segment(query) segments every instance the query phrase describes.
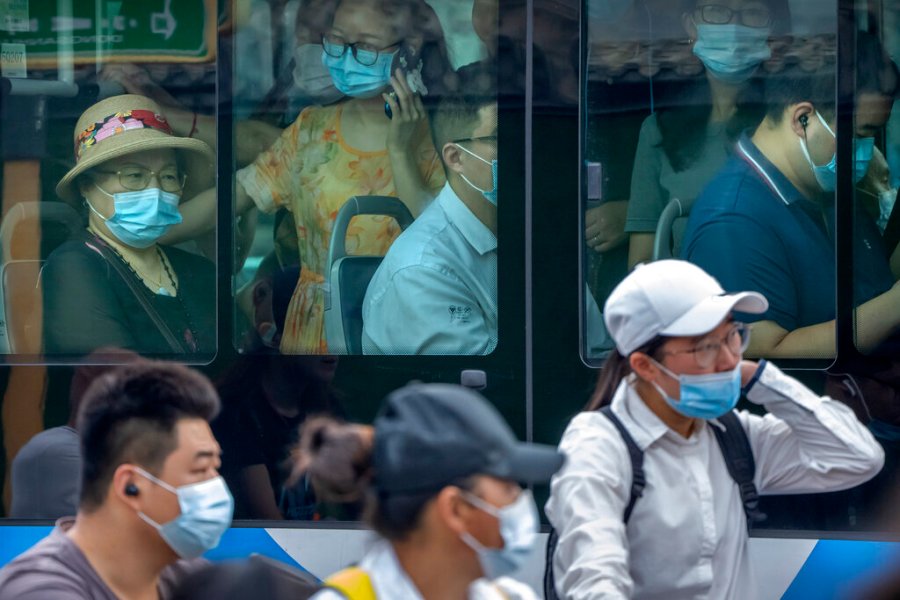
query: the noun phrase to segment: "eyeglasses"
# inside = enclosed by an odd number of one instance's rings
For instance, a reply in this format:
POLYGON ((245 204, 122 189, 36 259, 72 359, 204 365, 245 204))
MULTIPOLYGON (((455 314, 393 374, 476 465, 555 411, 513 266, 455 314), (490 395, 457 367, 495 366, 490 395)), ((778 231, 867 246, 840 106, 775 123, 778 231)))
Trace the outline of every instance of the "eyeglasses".
POLYGON ((697 368, 705 369, 712 367, 715 363, 723 346, 727 348, 732 355, 741 356, 748 346, 750 338, 750 327, 743 323, 736 322, 726 335, 718 342, 703 342, 690 349, 661 352, 662 355, 693 354, 697 368))
POLYGON ((456 139, 451 142, 453 143, 460 143, 474 141, 491 142, 496 143, 498 139, 496 135, 491 136, 484 136, 464 138, 456 139))
POLYGON ((178 167, 168 166, 156 171, 136 165, 124 167, 116 171, 94 171, 99 174, 109 175, 117 175, 120 185, 124 188, 131 191, 140 191, 147 188, 153 176, 156 176, 162 190, 168 192, 179 192, 183 190, 187 175, 179 172, 178 167))
POLYGON ((721 5, 711 4, 696 8, 695 14, 699 14, 703 23, 714 24, 726 24, 731 23, 735 14, 739 15, 739 23, 745 26, 756 28, 763 28, 769 26, 771 22, 771 13, 766 7, 755 7, 737 10, 721 5))
POLYGON ((379 55, 398 46, 400 42, 395 43, 380 49, 368 43, 360 42, 349 44, 342 38, 333 34, 325 34, 322 38, 322 44, 326 54, 334 58, 339 58, 345 54, 349 47, 356 61, 365 66, 372 66, 377 62, 379 55))

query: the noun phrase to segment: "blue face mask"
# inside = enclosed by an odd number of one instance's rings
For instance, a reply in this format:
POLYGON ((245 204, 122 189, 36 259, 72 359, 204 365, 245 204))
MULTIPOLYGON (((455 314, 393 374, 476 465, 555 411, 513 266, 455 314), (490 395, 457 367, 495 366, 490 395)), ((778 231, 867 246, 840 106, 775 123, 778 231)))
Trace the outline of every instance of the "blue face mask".
POLYGON ((498 173, 498 163, 497 158, 489 161, 460 145, 457 145, 457 147, 474 157, 491 166, 493 187, 491 190, 485 190, 473 184, 464 174, 460 173, 461 177, 469 186, 478 191, 493 205, 497 207, 498 173))
POLYGON ((468 502, 498 519, 502 539, 504 544, 502 548, 487 548, 466 531, 461 536, 462 541, 476 552, 485 577, 493 579, 509 575, 522 568, 534 549, 539 529, 539 520, 537 508, 530 490, 523 490, 515 502, 502 508, 496 507, 473 495, 466 492, 465 497, 468 502))
MULTIPOLYGON (((804 138, 799 138, 801 148, 806 159, 809 164, 818 183, 822 190, 828 192, 834 191, 836 187, 836 150, 829 162, 825 165, 818 166, 814 164, 809 153, 807 143, 804 138)), ((874 151, 874 137, 866 137, 864 138, 854 138, 854 183, 858 182, 865 176, 874 151)), ((837 139, 835 133, 816 110, 816 115, 820 122, 833 138, 837 139)))
POLYGON ((721 416, 734 408, 740 396, 741 388, 741 374, 740 363, 731 371, 700 375, 693 375, 685 374, 677 375, 656 361, 653 362, 669 376, 679 381, 680 399, 676 400, 668 396, 659 385, 652 383, 670 406, 679 413, 688 417, 704 419, 713 419, 721 416))
POLYGON ((102 215, 87 201, 89 209, 102 219, 111 233, 123 243, 136 248, 146 248, 151 246, 173 226, 182 222, 182 217, 178 209, 179 199, 178 195, 155 188, 111 194, 94 184, 103 193, 114 199, 114 214, 107 218, 102 215))
POLYGON ((221 537, 231 524, 234 501, 223 478, 218 476, 199 483, 181 486, 176 488, 160 480, 142 469, 137 468, 138 473, 177 496, 181 513, 178 517, 164 524, 159 524, 142 512, 138 512, 139 517, 157 530, 165 542, 182 558, 189 559, 198 557, 207 551, 217 546, 221 537))
POLYGON ((768 45, 769 29, 752 27, 736 24, 696 24, 698 38, 693 48, 693 52, 716 78, 723 82, 736 85, 748 80, 760 63, 770 58, 771 50, 768 45))
POLYGON ((390 82, 392 64, 397 51, 390 53, 380 52, 374 64, 370 66, 360 64, 348 47, 340 57, 335 57, 322 50, 322 62, 328 69, 332 80, 338 91, 345 95, 358 98, 368 98, 376 96, 388 86, 390 82))

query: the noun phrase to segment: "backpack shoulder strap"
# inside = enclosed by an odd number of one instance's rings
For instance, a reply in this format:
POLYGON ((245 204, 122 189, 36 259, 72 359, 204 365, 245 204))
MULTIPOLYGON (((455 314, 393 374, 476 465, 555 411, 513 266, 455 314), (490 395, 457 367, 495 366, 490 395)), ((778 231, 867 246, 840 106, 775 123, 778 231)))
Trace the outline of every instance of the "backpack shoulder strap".
MULTIPOLYGON (((643 452, 639 447, 625 427, 612 411, 610 405, 605 405, 598 410, 611 421, 619 433, 628 451, 632 468, 632 481, 629 500, 623 515, 623 522, 627 524, 637 499, 642 496, 646 483, 643 467, 643 452)), ((547 542, 543 587, 545 600, 559 600, 555 587, 555 579, 553 571, 553 557, 558 541, 558 534, 552 527, 547 542)))
POLYGON ((376 600, 376 595, 370 578, 367 572, 359 567, 349 567, 338 572, 329 577, 325 582, 325 587, 337 590, 349 600, 376 600))
POLYGON ((642 496, 646 483, 643 467, 643 452, 625 427, 612 411, 610 406, 608 405, 601 408, 600 412, 610 420, 617 429, 627 448, 630 457, 632 469, 632 481, 629 500, 624 513, 623 520, 627 525, 635 504, 638 498, 642 496))
POLYGON ((732 410, 717 419, 721 427, 714 423, 710 424, 722 453, 728 472, 739 488, 742 502, 747 519, 748 530, 752 523, 763 521, 767 517, 759 508, 759 495, 754 482, 755 470, 755 462, 749 440, 736 412, 732 410))

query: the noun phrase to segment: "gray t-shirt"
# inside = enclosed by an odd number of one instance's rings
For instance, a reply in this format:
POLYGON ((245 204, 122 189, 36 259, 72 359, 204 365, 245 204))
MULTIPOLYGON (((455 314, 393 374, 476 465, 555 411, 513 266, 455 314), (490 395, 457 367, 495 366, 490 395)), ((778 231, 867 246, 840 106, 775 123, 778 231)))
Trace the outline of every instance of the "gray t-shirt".
POLYGON ((12 463, 12 500, 9 516, 14 518, 55 519, 75 514, 78 505, 82 464, 79 435, 76 430, 66 425, 43 431, 31 438, 16 455, 12 463))
MULTIPOLYGON (((92 567, 83 553, 65 533, 74 523, 74 518, 69 517, 59 520, 50 535, 0 570, 0 600, 119 600, 92 567)), ((203 558, 191 561, 179 561, 163 570, 159 580, 159 599, 171 598, 177 584, 190 574, 207 563, 203 558)))
POLYGON ((733 143, 728 138, 724 124, 720 123, 707 125, 705 142, 696 158, 686 169, 677 172, 673 169, 661 145, 662 137, 657 120, 657 115, 653 114, 644 121, 640 133, 632 174, 631 193, 625 227, 625 232, 646 232, 655 233, 658 219, 666 205, 673 197, 687 202, 695 199, 726 161, 733 143))

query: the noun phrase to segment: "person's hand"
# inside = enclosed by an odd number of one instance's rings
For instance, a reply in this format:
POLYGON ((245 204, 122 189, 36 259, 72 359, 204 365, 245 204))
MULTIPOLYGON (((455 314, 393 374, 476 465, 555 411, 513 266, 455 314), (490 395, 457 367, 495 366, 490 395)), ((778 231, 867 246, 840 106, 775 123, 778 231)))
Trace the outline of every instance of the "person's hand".
POLYGON ((606 252, 623 244, 628 237, 624 230, 627 211, 627 201, 610 201, 602 204, 595 208, 588 209, 585 214, 585 239, 588 246, 598 252, 606 252))
POLYGON ((416 136, 417 132, 424 126, 427 114, 419 94, 412 92, 407 82, 405 73, 399 67, 391 78, 393 92, 381 95, 389 105, 392 112, 391 123, 388 130, 387 145, 388 150, 394 152, 407 152, 416 136))
POLYGON ((746 360, 741 360, 741 385, 743 389, 752 379, 756 373, 759 366, 758 362, 746 360))

